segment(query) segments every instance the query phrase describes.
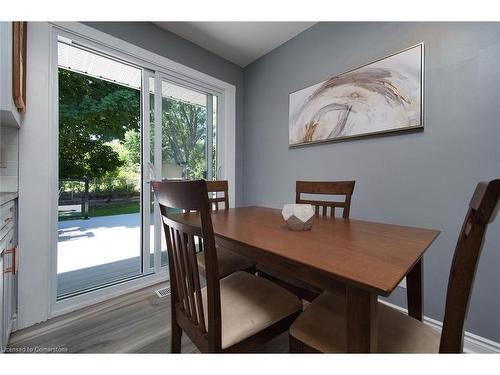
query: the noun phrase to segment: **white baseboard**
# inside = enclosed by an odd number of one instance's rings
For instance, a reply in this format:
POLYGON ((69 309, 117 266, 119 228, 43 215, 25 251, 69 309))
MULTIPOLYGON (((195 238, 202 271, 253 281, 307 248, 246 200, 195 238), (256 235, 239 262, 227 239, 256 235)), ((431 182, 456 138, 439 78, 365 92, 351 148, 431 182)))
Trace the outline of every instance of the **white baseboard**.
MULTIPOLYGON (((499 343, 471 333, 469 332, 465 332, 464 337, 464 353, 486 353, 491 354, 500 353, 500 343, 499 343)), ((442 322, 428 317, 424 315, 424 323, 425 323, 433 328, 437 331, 440 332, 442 328, 442 322)), ((380 300, 379 302, 383 303, 403 313, 407 314, 407 309, 401 307, 390 303, 385 301, 380 300)))

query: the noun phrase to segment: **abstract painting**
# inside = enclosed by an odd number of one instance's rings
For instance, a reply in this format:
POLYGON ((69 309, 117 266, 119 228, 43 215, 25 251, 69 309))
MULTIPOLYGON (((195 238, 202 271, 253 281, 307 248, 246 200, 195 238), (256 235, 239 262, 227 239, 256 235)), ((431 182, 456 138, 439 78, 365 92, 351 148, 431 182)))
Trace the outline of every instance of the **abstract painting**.
POLYGON ((424 47, 422 43, 377 61, 333 77, 315 85, 305 88, 290 94, 289 99, 289 146, 330 141, 396 131, 423 128, 423 61, 424 47))

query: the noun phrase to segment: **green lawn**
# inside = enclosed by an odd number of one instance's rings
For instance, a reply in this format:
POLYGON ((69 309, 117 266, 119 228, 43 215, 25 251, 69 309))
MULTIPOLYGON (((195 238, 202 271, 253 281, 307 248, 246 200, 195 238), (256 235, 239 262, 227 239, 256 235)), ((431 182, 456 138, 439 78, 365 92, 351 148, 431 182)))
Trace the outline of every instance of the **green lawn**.
POLYGON ((89 215, 90 217, 105 216, 127 214, 136 213, 140 212, 140 207, 139 202, 126 202, 128 203, 109 204, 99 205, 101 206, 90 207, 89 215))
MULTIPOLYGON (((125 203, 113 203, 105 204, 97 206, 91 206, 89 212, 89 217, 107 216, 127 214, 136 213, 140 212, 139 202, 129 202, 125 203)), ((59 215, 59 221, 82 219, 82 215, 79 213, 74 214, 64 215, 59 215)))

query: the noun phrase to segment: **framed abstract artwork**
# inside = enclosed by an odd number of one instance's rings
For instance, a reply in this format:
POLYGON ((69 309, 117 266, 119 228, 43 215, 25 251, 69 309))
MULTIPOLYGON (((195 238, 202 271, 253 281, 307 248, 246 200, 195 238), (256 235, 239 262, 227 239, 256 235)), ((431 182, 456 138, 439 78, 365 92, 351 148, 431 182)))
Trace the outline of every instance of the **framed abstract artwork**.
POLYGON ((13 28, 13 66, 12 70, 13 78, 13 97, 16 108, 20 113, 24 113, 26 110, 26 71, 27 37, 27 22, 12 22, 13 28))
POLYGON ((347 139, 397 131, 423 129, 424 55, 424 45, 421 43, 376 61, 328 79, 322 82, 289 94, 289 146, 294 146, 347 139))

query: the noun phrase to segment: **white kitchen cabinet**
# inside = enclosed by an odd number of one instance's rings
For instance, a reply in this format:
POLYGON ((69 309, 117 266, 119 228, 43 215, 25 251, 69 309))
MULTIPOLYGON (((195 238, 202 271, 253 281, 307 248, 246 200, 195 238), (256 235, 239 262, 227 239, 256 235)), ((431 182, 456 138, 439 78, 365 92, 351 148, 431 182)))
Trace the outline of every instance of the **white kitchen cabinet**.
POLYGON ((2 275, 0 277, 0 352, 5 352, 6 342, 5 338, 6 336, 5 331, 3 326, 4 324, 4 283, 3 278, 4 260, 5 251, 2 247, 0 250, 0 270, 2 271, 2 275))
POLYGON ((11 331, 12 332, 16 315, 17 303, 16 289, 17 277, 14 272, 16 267, 15 253, 16 243, 16 222, 15 218, 16 210, 15 200, 12 200, 0 206, 0 287, 0 347, 1 351, 5 351, 11 331))
POLYGON ((4 126, 19 127, 21 122, 21 116, 16 107, 13 99, 12 90, 12 45, 13 39, 12 22, 0 22, 0 126, 4 126))

